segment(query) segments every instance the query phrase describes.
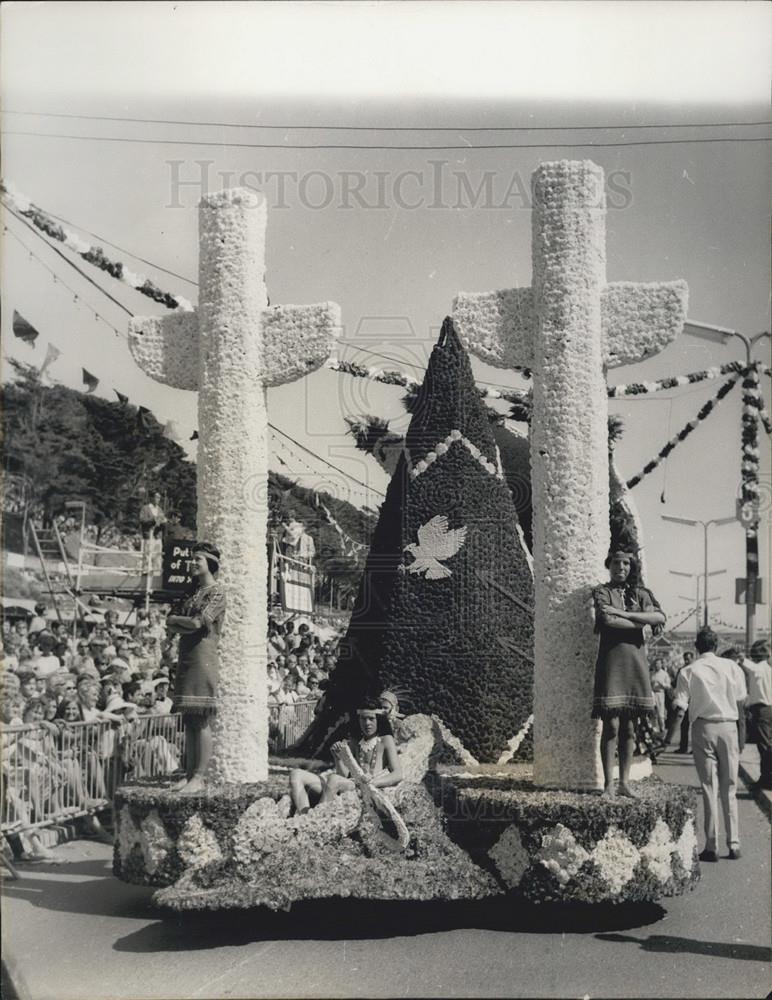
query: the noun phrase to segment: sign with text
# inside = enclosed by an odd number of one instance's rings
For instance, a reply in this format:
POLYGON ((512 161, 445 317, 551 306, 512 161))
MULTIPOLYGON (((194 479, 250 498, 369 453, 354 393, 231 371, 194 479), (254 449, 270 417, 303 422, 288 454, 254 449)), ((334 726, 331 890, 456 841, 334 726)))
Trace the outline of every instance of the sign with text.
POLYGON ((163 560, 163 590, 186 592, 190 591, 193 585, 192 564, 192 554, 196 540, 171 540, 164 545, 163 560))
MULTIPOLYGON (((748 586, 746 578, 735 578, 735 605, 747 604, 747 596, 748 586)), ((761 605, 766 603, 764 599, 764 588, 762 578, 756 578, 755 583, 755 599, 754 604, 761 605)))

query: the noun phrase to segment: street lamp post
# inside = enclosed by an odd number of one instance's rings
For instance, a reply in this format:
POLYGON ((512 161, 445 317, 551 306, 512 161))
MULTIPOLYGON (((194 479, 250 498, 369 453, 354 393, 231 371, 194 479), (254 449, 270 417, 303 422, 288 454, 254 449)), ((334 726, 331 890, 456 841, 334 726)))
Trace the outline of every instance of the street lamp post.
MULTIPOLYGON (((704 573, 700 573, 696 574, 673 570, 668 571, 673 575, 689 578, 695 580, 695 616, 696 626, 695 631, 699 632, 700 622, 700 581, 704 578, 704 586, 703 590, 704 598, 704 624, 708 625, 708 601, 719 600, 718 596, 708 598, 708 583, 707 578, 704 573)), ((726 569, 709 572, 708 576, 714 576, 721 575, 726 573, 726 569)), ((680 599, 690 601, 693 599, 684 595, 678 595, 680 599)))
MULTIPOLYGON (((743 518, 746 540, 745 550, 746 558, 745 585, 746 601, 746 647, 749 651, 755 635, 755 604, 759 567, 758 544, 759 515, 758 508, 758 487, 757 474, 752 465, 747 470, 744 454, 741 494, 741 502, 743 514, 747 513, 747 520, 743 518)), ((741 340, 745 348, 746 360, 745 372, 746 378, 755 366, 751 356, 754 348, 763 338, 771 336, 766 330, 749 337, 738 331, 700 322, 688 320, 684 326, 684 332, 716 343, 727 344, 733 337, 741 340)), ((752 435, 756 435, 757 417, 748 417, 752 428, 752 435)), ((744 397, 744 403, 752 402, 752 398, 744 397)))
MULTIPOLYGON (((692 526, 699 525, 703 526, 704 536, 704 568, 703 575, 705 579, 704 588, 704 625, 708 626, 708 579, 710 575, 717 575, 709 573, 708 564, 708 530, 711 525, 720 525, 735 522, 735 517, 716 518, 705 521, 698 519, 694 519, 665 515, 661 515, 663 520, 692 526)), ((690 576, 693 574, 681 574, 690 576)), ((716 571, 719 573, 724 571, 716 571)))

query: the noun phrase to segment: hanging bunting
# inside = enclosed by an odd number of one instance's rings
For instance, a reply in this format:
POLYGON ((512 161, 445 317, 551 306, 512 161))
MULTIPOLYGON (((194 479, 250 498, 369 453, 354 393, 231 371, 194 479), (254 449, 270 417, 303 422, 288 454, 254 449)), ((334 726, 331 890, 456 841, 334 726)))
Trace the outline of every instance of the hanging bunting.
POLYGON ((191 441, 195 441, 199 440, 199 435, 197 430, 194 430, 191 435, 189 439, 191 441))
POLYGON ((87 394, 94 392, 99 384, 99 379, 84 368, 82 368, 82 378, 83 384, 87 387, 86 390, 87 394))
POLYGON ((113 391, 117 397, 120 404, 124 406, 128 404, 129 400, 129 397, 114 389, 113 391))
POLYGON ((30 345, 34 346, 39 333, 18 311, 14 310, 12 328, 15 337, 30 345))
POLYGON ((682 441, 710 414, 717 405, 737 383, 739 376, 735 376, 723 385, 712 399, 705 403, 695 418, 688 423, 679 433, 665 444, 656 457, 649 462, 640 473, 628 480, 626 484, 627 488, 631 489, 656 468, 674 449, 682 441))
POLYGON ((193 306, 186 297, 165 292, 143 275, 134 273, 121 262, 112 261, 99 246, 94 246, 74 232, 58 223, 45 212, 36 206, 26 197, 13 189, 12 185, 0 182, 0 190, 8 205, 19 214, 27 218, 40 230, 50 237, 62 243, 84 260, 109 274, 114 278, 168 308, 189 312, 193 311, 193 306))
POLYGON ((54 363, 61 355, 61 351, 53 344, 49 342, 47 349, 45 358, 39 370, 39 374, 43 375, 48 366, 54 363))

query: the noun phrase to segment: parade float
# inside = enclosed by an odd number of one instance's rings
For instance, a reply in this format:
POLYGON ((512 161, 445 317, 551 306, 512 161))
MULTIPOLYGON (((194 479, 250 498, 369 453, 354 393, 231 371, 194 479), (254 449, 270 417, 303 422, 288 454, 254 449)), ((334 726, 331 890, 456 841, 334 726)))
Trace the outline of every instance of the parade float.
POLYGON ((606 284, 603 173, 593 163, 566 161, 541 165, 533 177, 533 287, 459 296, 432 354, 411 424, 382 508, 338 669, 301 761, 267 760, 265 663, 266 551, 265 385, 296 378, 326 362, 339 320, 336 306, 269 307, 263 281, 265 210, 253 194, 232 191, 204 199, 201 209, 201 300, 197 313, 134 323, 131 348, 144 371, 167 383, 199 391, 199 533, 220 548, 229 604, 221 649, 221 696, 209 782, 205 794, 178 794, 162 781, 123 786, 116 795, 115 875, 127 881, 156 887, 155 902, 177 910, 261 906, 288 908, 296 900, 338 897, 414 900, 476 899, 508 894, 532 901, 645 902, 684 892, 698 879, 694 793, 649 777, 637 782, 635 799, 602 798, 597 723, 590 718, 595 656, 591 588, 601 580, 609 541, 609 469, 605 368, 654 355, 679 335, 687 311, 685 284, 606 284), (294 763, 316 772, 327 766, 325 751, 361 696, 390 686, 400 689, 410 713, 396 724, 404 779, 393 788, 373 791, 352 772, 356 788, 301 815, 291 815, 288 774, 294 763), (488 419, 474 387, 468 351, 503 368, 530 368, 534 379, 531 437, 534 561, 529 561, 488 419))

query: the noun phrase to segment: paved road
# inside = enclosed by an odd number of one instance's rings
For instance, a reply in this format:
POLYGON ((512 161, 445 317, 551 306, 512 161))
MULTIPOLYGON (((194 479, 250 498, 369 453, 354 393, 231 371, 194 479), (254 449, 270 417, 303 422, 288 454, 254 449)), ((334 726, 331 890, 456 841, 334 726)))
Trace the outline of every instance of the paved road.
MULTIPOLYGON (((66 866, 27 866, 21 881, 4 885, 4 952, 21 999, 103 1000, 107 998, 334 997, 669 997, 763 998, 770 992, 770 841, 768 820, 745 792, 739 803, 744 856, 740 861, 703 866, 703 879, 691 894, 657 906, 598 912, 589 924, 586 915, 546 908, 518 908, 506 903, 434 905, 354 903, 297 905, 290 914, 244 912, 164 917, 150 906, 150 891, 120 883, 111 877, 109 847, 77 841, 57 849, 71 860, 66 866)), ((657 768, 665 780, 696 784, 690 759, 671 756, 657 768)))

